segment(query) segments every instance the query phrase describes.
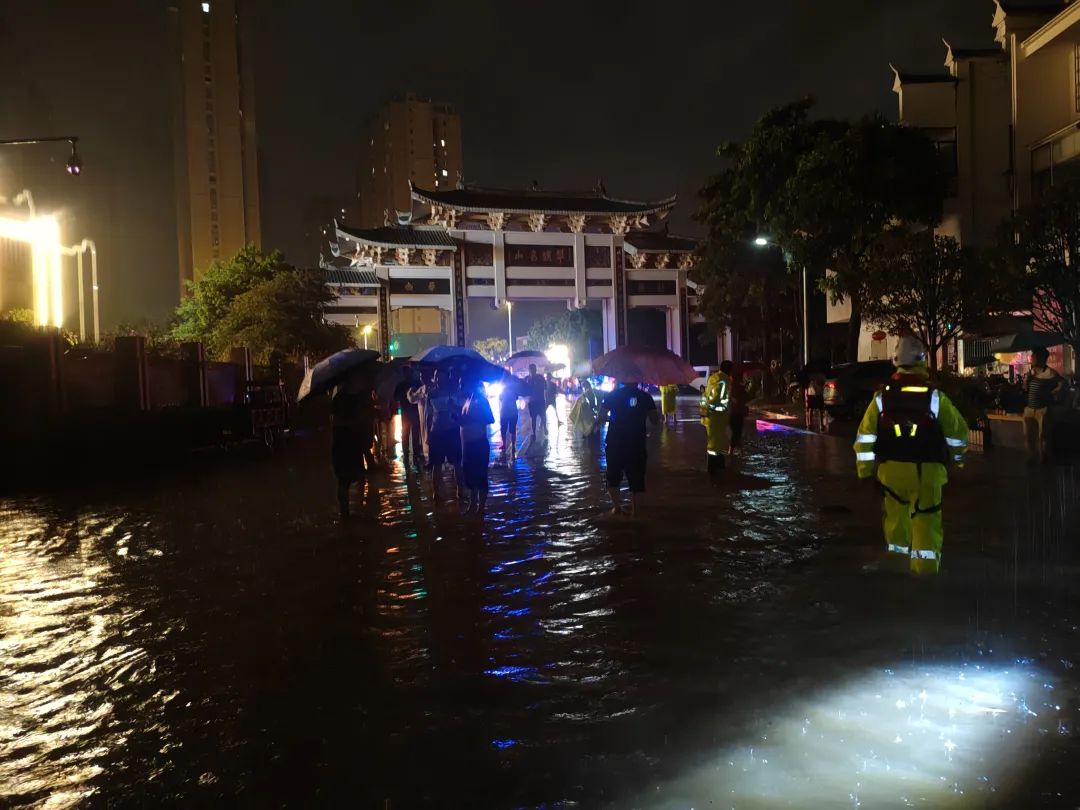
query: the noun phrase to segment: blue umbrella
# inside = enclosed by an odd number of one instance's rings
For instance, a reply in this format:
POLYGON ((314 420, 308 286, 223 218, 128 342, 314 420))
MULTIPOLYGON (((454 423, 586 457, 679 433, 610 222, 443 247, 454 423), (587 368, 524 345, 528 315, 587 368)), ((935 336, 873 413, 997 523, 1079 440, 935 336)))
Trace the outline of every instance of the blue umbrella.
POLYGON ((324 359, 308 370, 300 386, 297 398, 298 402, 314 394, 321 393, 339 384, 346 375, 379 357, 379 352, 363 349, 347 349, 338 352, 324 359))
POLYGON ((443 345, 436 345, 428 348, 415 355, 410 359, 414 362, 433 364, 440 364, 452 361, 472 361, 487 362, 485 358, 472 348, 443 345))
POLYGON ((413 363, 430 367, 443 367, 453 369, 461 376, 474 376, 485 382, 495 382, 503 376, 503 370, 488 361, 476 351, 471 348, 442 345, 437 345, 424 350, 411 358, 413 363))

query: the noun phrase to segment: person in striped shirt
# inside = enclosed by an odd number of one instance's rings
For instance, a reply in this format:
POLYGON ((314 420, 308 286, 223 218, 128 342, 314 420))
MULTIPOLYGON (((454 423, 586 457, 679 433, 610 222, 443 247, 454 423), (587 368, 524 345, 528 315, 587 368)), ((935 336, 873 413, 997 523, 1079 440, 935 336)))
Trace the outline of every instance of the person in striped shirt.
POLYGON ((1037 348, 1032 351, 1032 365, 1025 379, 1026 397, 1026 404, 1023 415, 1026 447, 1029 462, 1042 463, 1045 457, 1049 426, 1046 419, 1048 409, 1065 388, 1065 381, 1056 371, 1047 365, 1049 354, 1046 348, 1037 348))

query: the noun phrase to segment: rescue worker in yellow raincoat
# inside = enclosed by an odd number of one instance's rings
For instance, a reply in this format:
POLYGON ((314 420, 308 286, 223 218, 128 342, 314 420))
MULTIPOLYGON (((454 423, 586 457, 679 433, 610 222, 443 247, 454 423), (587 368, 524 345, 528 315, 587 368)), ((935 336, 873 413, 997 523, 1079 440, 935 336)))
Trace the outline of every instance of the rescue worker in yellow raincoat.
POLYGON ((710 475, 714 475, 723 470, 726 464, 725 457, 730 451, 730 415, 732 382, 730 375, 733 369, 732 361, 724 361, 717 372, 713 373, 708 379, 700 400, 701 421, 707 431, 707 470, 710 475))
POLYGON ((915 574, 933 574, 939 571, 943 545, 942 490, 948 479, 947 464, 962 467, 967 446, 968 425, 949 398, 930 381, 925 361, 926 349, 914 336, 904 336, 899 342, 894 359, 897 371, 871 401, 859 426, 854 446, 859 479, 867 479, 875 474, 884 496, 884 531, 888 552, 910 558, 910 571, 915 574))

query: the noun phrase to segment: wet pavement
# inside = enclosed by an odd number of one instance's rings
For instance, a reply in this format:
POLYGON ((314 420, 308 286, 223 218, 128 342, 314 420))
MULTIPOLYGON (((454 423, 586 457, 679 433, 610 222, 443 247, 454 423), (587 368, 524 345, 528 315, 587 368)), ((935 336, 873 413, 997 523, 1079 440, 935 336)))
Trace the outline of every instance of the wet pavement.
POLYGON ((947 489, 945 571, 937 580, 914 580, 882 563, 877 494, 855 483, 849 440, 756 424, 735 472, 714 487, 701 474, 703 431, 690 418, 651 437, 648 509, 639 522, 606 518, 600 451, 552 425, 547 448, 494 473, 487 520, 462 517, 455 503, 432 505, 424 481, 396 464, 355 495, 356 520, 338 525, 326 434, 306 437, 269 459, 262 454, 189 472, 0 500, 0 806, 411 806, 417 802, 485 807, 1075 807, 1080 801, 1077 725, 1080 718, 1077 473, 1067 469, 1029 470, 1005 451, 974 459, 947 489))

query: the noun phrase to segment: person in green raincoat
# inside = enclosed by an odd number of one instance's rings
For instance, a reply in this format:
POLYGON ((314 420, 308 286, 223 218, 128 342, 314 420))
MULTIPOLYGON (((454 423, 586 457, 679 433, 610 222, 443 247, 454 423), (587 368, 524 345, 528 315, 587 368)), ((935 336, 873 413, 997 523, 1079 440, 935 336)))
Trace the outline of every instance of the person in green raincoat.
POLYGON ((947 464, 963 467, 969 431, 966 421, 946 395, 930 381, 926 364, 926 349, 916 337, 906 336, 899 341, 894 360, 897 371, 871 401, 859 425, 854 445, 858 477, 864 479, 876 478, 885 498, 883 523, 887 552, 910 558, 910 571, 915 574, 933 574, 939 571, 943 548, 942 491, 948 479, 947 464))
POLYGON ((597 393, 588 379, 583 379, 581 383, 581 393, 570 410, 568 417, 570 423, 582 436, 588 436, 593 433, 600 409, 600 403, 597 393))

